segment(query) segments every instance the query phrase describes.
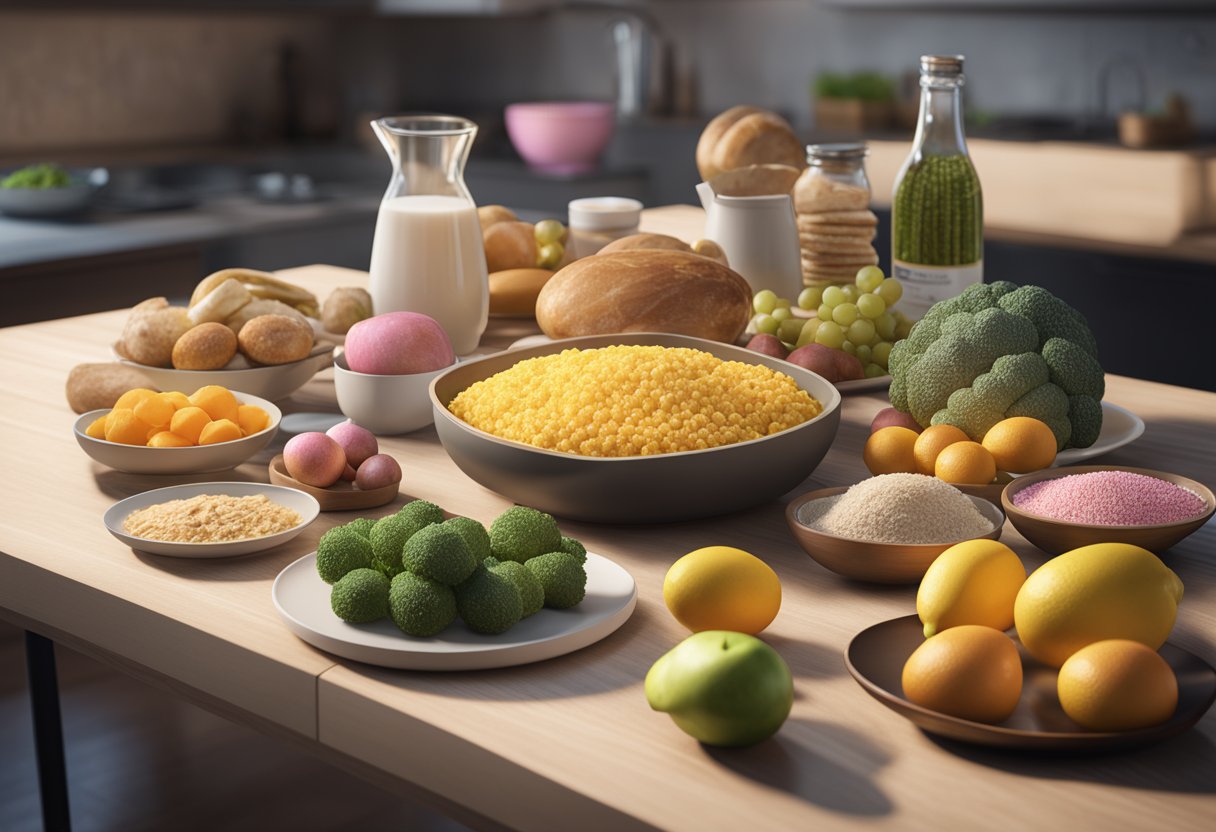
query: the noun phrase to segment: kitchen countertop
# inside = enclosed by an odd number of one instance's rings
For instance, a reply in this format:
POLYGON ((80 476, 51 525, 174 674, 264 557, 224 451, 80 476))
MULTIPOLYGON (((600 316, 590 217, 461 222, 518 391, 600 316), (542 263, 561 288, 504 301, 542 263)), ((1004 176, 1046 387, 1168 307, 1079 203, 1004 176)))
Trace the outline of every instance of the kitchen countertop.
MULTIPOLYGON (((691 523, 640 527, 563 523, 563 529, 627 568, 638 582, 639 604, 631 620, 610 638, 572 655, 515 669, 448 674, 389 671, 337 659, 295 640, 274 614, 269 586, 280 569, 312 549, 323 530, 348 517, 324 515, 298 539, 260 556, 196 562, 135 554, 106 533, 99 516, 113 501, 152 487, 207 477, 142 477, 116 473, 90 461, 75 445, 61 383, 73 363, 103 359, 126 314, 121 310, 0 330, 0 391, 13 405, 0 412, 0 434, 9 462, 0 493, 0 615, 258 729, 281 737, 383 785, 422 797, 469 824, 529 829, 884 828, 971 828, 988 825, 1033 828, 1203 828, 1216 810, 1211 773, 1216 767, 1216 717, 1211 713, 1185 735, 1155 747, 1124 754, 1066 759, 997 753, 933 740, 868 697, 845 672, 841 653, 852 635, 877 621, 913 612, 915 590, 848 583, 816 566, 793 542, 783 520, 783 499, 737 514, 691 523), (764 636, 790 664, 797 688, 793 714, 776 738, 748 750, 712 750, 699 745, 645 704, 641 680, 652 662, 688 634, 670 617, 661 599, 662 576, 675 557, 710 543, 739 546, 766 558, 783 580, 783 610, 764 636)), ((1216 480, 1216 395, 1109 375, 1107 398, 1145 417, 1148 429, 1140 440, 1103 458, 1104 462, 1170 470, 1210 483, 1216 480)), ((432 429, 382 440, 382 447, 403 462, 403 491, 487 522, 510 503, 470 480, 447 458, 432 429)), ((1215 664, 1216 527, 1209 524, 1166 555, 1188 588, 1172 640, 1215 664)), ((845 396, 838 440, 810 478, 791 493, 854 482, 866 475, 859 455, 871 416, 886 403, 883 393, 845 396)), ((319 294, 367 279, 359 272, 315 265, 280 273, 319 294)), ((285 412, 335 412, 332 378, 327 371, 282 404, 285 412)), ((528 321, 495 321, 482 346, 492 350, 534 330, 528 321)), ((645 214, 643 228, 694 237, 686 217, 662 211, 645 214)), ((225 479, 266 481, 266 464, 283 437, 225 479)), ((1046 558, 1007 526, 1003 537, 1033 569, 1046 558)))

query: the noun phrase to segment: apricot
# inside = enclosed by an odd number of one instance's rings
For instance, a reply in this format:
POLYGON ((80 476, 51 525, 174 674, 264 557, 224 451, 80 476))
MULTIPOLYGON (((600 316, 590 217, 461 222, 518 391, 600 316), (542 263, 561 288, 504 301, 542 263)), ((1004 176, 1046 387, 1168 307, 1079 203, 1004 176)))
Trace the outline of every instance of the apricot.
POLYGON ((132 409, 123 408, 112 411, 107 421, 105 429, 105 440, 112 442, 133 445, 146 445, 152 426, 138 418, 132 409))
POLYGON ((189 406, 176 411, 173 416, 170 423, 170 431, 186 440, 192 444, 198 444, 200 435, 206 426, 211 423, 211 418, 206 411, 199 407, 189 406))
POLYGON ((107 420, 107 416, 103 415, 94 420, 86 429, 85 434, 93 438, 105 440, 105 427, 107 420))
POLYGON ((236 423, 238 416, 239 402, 230 390, 218 385, 211 385, 200 388, 188 398, 191 404, 204 410, 214 420, 226 419, 236 423))
POLYGON ((250 435, 266 429, 270 423, 269 414, 259 407, 254 405, 240 405, 238 409, 238 416, 237 421, 244 435, 250 435))
POLYGON ((203 428, 198 441, 200 445, 214 444, 236 440, 242 437, 241 429, 237 423, 229 419, 219 419, 210 423, 203 428))
POLYGON ((179 409, 190 406, 190 402, 188 396, 182 392, 178 391, 167 392, 161 393, 160 396, 171 401, 175 409, 179 409))
POLYGON ((172 401, 165 398, 162 393, 145 398, 138 402, 133 409, 136 416, 149 424, 162 429, 168 427, 176 409, 172 401))
POLYGON ((157 448, 180 447, 189 447, 193 445, 189 440, 176 434, 166 430, 160 430, 153 435, 148 441, 147 446, 157 448))
POLYGON ((122 394, 115 403, 114 409, 133 409, 140 402, 156 395, 156 391, 146 388, 134 388, 122 394))

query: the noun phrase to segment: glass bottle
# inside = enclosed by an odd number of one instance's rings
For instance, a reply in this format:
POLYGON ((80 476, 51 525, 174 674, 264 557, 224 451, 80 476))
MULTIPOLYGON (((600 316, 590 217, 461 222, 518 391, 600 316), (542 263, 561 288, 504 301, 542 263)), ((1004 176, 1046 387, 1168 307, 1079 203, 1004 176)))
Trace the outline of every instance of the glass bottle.
MULTIPOLYGON (((807 166, 794 187, 799 214, 818 214, 842 211, 870 211, 871 187, 863 164, 869 150, 864 142, 807 145, 807 166)), ((838 255, 853 254, 859 262, 875 254, 872 244, 875 226, 863 223, 851 228, 849 236, 854 238, 842 246, 840 230, 826 231, 814 225, 799 229, 799 241, 803 262, 803 282, 805 286, 820 287, 853 283, 857 267, 835 268, 839 274, 831 275, 822 270, 811 270, 807 264, 815 260, 817 255, 832 254, 838 255)))
POLYGON ((463 180, 464 167, 478 126, 464 118, 442 115, 409 115, 377 119, 371 125, 392 160, 393 174, 378 213, 370 265, 370 290, 375 314, 406 310, 430 315, 445 329, 457 354, 470 354, 477 346, 488 320, 488 277, 480 227, 474 202, 463 180))
POLYGON ((892 250, 893 274, 904 285, 903 307, 910 316, 921 317, 934 303, 954 296, 970 285, 983 280, 982 195, 979 180, 967 150, 962 123, 961 88, 963 84, 963 56, 922 56, 920 60, 920 84, 922 89, 918 124, 911 153, 896 178, 892 211, 892 250))

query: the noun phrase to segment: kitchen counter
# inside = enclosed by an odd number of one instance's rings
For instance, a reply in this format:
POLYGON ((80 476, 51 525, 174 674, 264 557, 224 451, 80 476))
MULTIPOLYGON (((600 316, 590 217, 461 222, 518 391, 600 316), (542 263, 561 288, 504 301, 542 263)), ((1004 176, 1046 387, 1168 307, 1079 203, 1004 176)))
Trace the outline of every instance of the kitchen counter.
MULTIPOLYGON (((783 521, 784 500, 809 489, 852 483, 865 476, 860 452, 872 415, 887 403, 882 393, 845 396, 838 440, 812 475, 785 498, 738 514, 690 523, 640 527, 563 523, 563 529, 629 570, 638 582, 638 608, 622 629, 589 649, 538 664, 510 669, 450 674, 389 671, 334 658, 297 640, 278 619, 271 602, 270 585, 281 568, 314 548, 321 533, 347 516, 324 515, 296 540, 263 554, 229 560, 177 560, 134 553, 108 535, 99 519, 111 502, 153 487, 208 477, 133 477, 93 464, 75 445, 61 384, 76 362, 103 359, 126 314, 123 310, 0 330, 0 391, 12 405, 0 412, 0 434, 8 464, 0 495, 0 616, 341 765, 383 786, 410 793, 477 827, 534 829, 874 829, 1010 827, 1025 828, 1202 829, 1216 811, 1211 771, 1216 770, 1216 714, 1209 713, 1192 731, 1159 746, 1124 754, 1066 759, 1001 753, 933 740, 867 696, 844 671, 842 652, 852 635, 877 621, 914 612, 915 587, 875 587, 846 582, 816 566, 794 543, 783 521), (795 676, 794 712, 777 737, 748 750, 716 750, 700 746, 646 705, 641 681, 651 663, 687 635, 661 602, 662 576, 675 557, 711 543, 736 546, 758 553, 777 570, 783 585, 783 610, 763 636, 785 657, 795 676)), ((1216 482, 1216 395, 1109 375, 1106 398, 1143 416, 1148 426, 1142 438, 1101 461, 1175 471, 1208 483, 1216 482)), ((510 504, 466 477, 448 458, 432 429, 382 440, 382 448, 403 462, 402 491, 485 522, 510 504)), ((1215 664, 1216 526, 1209 524, 1166 555, 1187 587, 1172 641, 1215 664)), ((320 294, 367 279, 359 272, 315 265, 280 274, 320 294)), ((286 413, 337 411, 328 371, 281 404, 286 413)), ((482 343, 490 351, 534 330, 530 322, 498 320, 482 343)), ((266 465, 285 437, 223 479, 267 481, 266 465)), ((689 223, 663 211, 645 214, 643 228, 695 237, 689 223)), ((1007 526, 1003 537, 1033 569, 1046 558, 1007 526)))

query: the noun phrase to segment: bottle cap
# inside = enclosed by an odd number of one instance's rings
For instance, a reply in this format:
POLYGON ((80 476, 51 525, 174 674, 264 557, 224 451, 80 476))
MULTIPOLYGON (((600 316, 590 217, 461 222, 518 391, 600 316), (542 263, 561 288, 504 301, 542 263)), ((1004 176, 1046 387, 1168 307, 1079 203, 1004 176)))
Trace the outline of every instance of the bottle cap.
POLYGON ((863 142, 814 144, 806 146, 807 162, 811 165, 816 165, 826 161, 854 161, 864 159, 868 152, 867 144, 863 142))
POLYGON ((960 76, 963 71, 964 55, 921 55, 920 60, 920 71, 922 75, 945 77, 960 76))

